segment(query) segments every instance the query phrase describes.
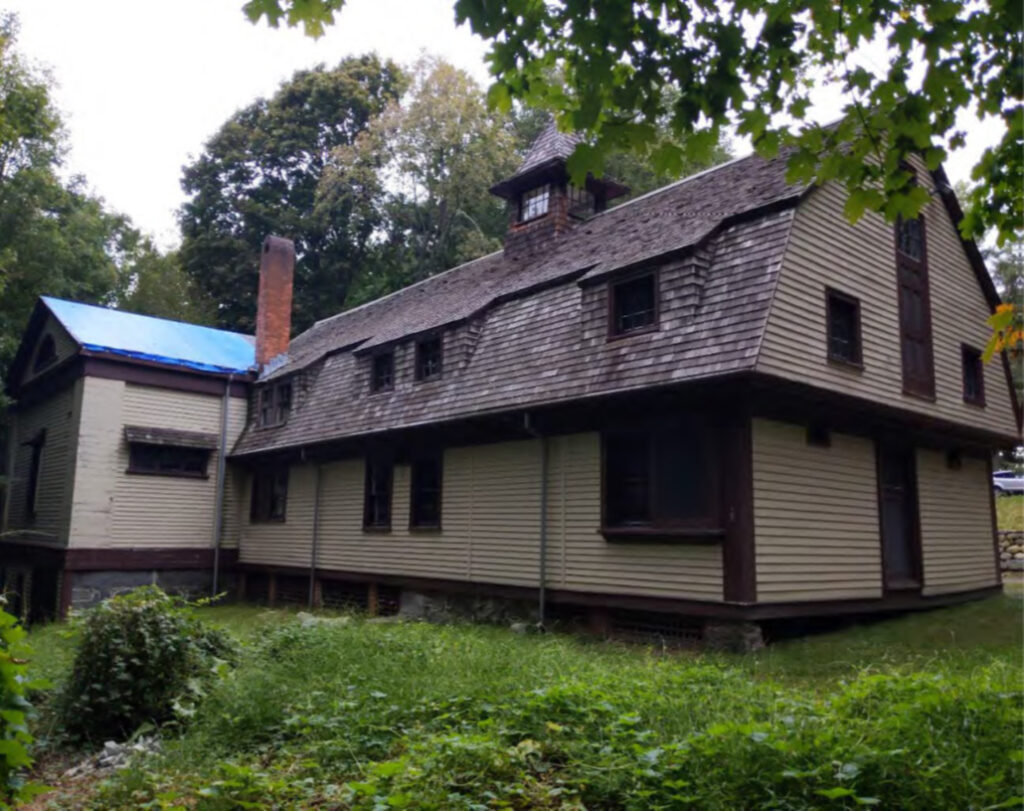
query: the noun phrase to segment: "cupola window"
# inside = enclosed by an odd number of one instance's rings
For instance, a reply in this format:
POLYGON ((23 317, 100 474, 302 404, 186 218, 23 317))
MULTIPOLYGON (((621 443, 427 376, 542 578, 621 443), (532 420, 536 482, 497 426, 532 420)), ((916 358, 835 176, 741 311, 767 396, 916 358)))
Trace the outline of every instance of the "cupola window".
POLYGON ((523 193, 520 204, 520 223, 535 219, 548 213, 550 202, 550 184, 545 185, 532 189, 523 193))

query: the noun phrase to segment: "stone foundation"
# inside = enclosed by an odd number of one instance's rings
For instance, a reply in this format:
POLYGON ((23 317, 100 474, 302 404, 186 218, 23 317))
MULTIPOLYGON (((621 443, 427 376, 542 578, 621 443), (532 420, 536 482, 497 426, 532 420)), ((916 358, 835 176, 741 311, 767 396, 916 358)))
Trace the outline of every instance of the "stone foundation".
POLYGON ((999 541, 1000 566, 1003 571, 1024 570, 1024 531, 1001 531, 998 533, 999 541))
MULTIPOLYGON (((144 585, 157 585, 169 593, 176 594, 192 599, 210 597, 212 585, 212 571, 205 570, 158 570, 66 572, 65 576, 71 578, 71 608, 77 610, 93 607, 105 600, 144 585)), ((235 588, 235 574, 221 572, 217 589, 233 595, 235 588)))

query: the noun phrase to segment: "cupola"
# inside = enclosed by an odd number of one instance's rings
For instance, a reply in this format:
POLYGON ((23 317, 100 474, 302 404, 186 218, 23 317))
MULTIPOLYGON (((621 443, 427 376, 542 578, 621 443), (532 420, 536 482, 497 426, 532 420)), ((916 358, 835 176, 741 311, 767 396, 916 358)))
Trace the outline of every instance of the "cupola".
POLYGON ((525 252, 568 230, 573 224, 603 210, 609 201, 628 192, 628 188, 607 178, 597 179, 589 174, 583 186, 577 186, 570 182, 566 161, 582 140, 578 135, 559 132, 552 118, 533 142, 522 164, 514 175, 492 186, 491 192, 507 201, 509 222, 505 243, 505 254, 525 252))

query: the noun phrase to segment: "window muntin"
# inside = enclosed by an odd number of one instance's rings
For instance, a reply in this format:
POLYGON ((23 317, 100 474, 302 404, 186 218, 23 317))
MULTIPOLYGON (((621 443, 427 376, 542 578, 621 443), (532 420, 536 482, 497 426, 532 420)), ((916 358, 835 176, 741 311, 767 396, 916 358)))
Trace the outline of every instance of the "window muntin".
POLYGON ((291 381, 285 381, 275 384, 268 384, 259 391, 259 427, 272 427, 282 425, 286 423, 290 414, 293 390, 291 381))
POLYGON ((966 403, 985 406, 984 375, 981 351, 967 345, 961 345, 962 365, 963 398, 966 403))
POLYGON ((378 460, 367 460, 364 493, 364 529, 370 529, 381 530, 390 529, 391 523, 391 509, 393 474, 393 466, 390 462, 378 460))
POLYGON ((127 472, 135 474, 172 476, 196 478, 206 478, 210 451, 206 449, 165 445, 153 445, 142 443, 131 443, 129 450, 129 466, 127 472))
POLYGON ((57 358, 55 340, 51 334, 47 334, 43 338, 37 350, 36 356, 32 366, 33 372, 38 372, 46 368, 56 362, 57 358))
POLYGON ((439 454, 414 460, 411 467, 410 504, 410 528, 441 528, 442 471, 443 467, 442 458, 439 454))
POLYGON ((649 427, 615 430, 604 433, 604 530, 610 533, 663 531, 668 534, 697 530, 717 530, 719 525, 717 472, 711 450, 714 431, 703 419, 687 418, 665 422, 649 427))
POLYGON ((442 370, 442 342, 439 335, 419 341, 416 345, 415 372, 416 380, 421 381, 440 377, 442 370))
POLYGON ((860 367, 862 363, 860 308, 859 300, 829 288, 826 292, 827 324, 827 351, 829 360, 860 367))
POLYGON ((286 511, 288 484, 288 467, 280 468, 265 468, 255 471, 253 475, 251 496, 250 515, 251 521, 256 523, 265 522, 282 522, 286 520, 286 511))
POLYGON ((550 185, 547 184, 527 191, 522 194, 520 201, 519 222, 526 222, 548 213, 550 204, 550 185))
POLYGON ((393 353, 390 352, 376 355, 372 358, 371 381, 371 391, 377 392, 392 389, 394 382, 394 357, 393 353))
POLYGON ((922 218, 906 219, 900 217, 897 222, 897 249, 902 255, 915 261, 922 261, 924 256, 924 239, 923 222, 922 218))
POLYGON ((657 302, 657 279, 653 272, 614 284, 610 291, 611 303, 611 331, 613 335, 621 335, 646 329, 656 324, 658 319, 657 302))

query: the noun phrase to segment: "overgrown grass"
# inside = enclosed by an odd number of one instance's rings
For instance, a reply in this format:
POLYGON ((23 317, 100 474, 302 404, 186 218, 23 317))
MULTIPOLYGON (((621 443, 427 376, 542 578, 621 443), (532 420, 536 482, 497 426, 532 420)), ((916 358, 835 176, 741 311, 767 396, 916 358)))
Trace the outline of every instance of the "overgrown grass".
POLYGON ((1024 495, 1001 496, 997 495, 995 501, 996 505, 998 530, 1024 530, 1024 495))
MULTIPOLYGON (((565 635, 522 636, 498 628, 350 621, 305 626, 286 612, 237 607, 208 609, 204 616, 238 636, 245 648, 242 664, 212 691, 182 735, 167 737, 163 756, 136 764, 103 784, 93 798, 94 807, 237 808, 250 801, 260 807, 572 808, 804 808, 879 803, 888 808, 991 807, 1019 795, 1021 772, 1021 602, 1005 596, 961 607, 900 618, 777 644, 755 656, 702 656, 576 639, 565 635)), ((45 675, 58 681, 67 667, 70 638, 51 627, 33 634, 45 675)))

